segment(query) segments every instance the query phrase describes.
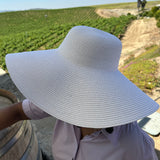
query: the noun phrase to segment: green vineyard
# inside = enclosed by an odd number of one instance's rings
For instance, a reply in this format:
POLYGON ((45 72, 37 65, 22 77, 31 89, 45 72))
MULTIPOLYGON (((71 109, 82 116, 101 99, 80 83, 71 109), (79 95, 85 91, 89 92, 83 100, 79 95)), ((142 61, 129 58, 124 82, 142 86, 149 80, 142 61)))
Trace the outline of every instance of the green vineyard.
MULTIPOLYGON (((135 17, 136 16, 129 15, 125 16, 121 16, 117 18, 113 17, 108 19, 98 17, 98 18, 94 15, 90 13, 88 15, 87 21, 85 17, 85 19, 70 21, 68 19, 68 23, 63 20, 63 23, 58 22, 53 24, 51 22, 47 25, 43 25, 43 27, 29 29, 26 28, 25 31, 19 30, 21 31, 15 30, 15 34, 14 32, 4 31, 8 34, 4 35, 0 35, 0 67, 4 69, 6 69, 5 60, 5 55, 9 53, 23 52, 26 51, 40 50, 56 48, 59 46, 68 32, 73 26, 82 25, 93 27, 106 31, 113 34, 119 38, 123 35, 126 29, 126 28, 135 17), (91 15, 93 16, 88 16, 91 15)), ((43 23, 45 22, 41 22, 40 25, 43 23)))

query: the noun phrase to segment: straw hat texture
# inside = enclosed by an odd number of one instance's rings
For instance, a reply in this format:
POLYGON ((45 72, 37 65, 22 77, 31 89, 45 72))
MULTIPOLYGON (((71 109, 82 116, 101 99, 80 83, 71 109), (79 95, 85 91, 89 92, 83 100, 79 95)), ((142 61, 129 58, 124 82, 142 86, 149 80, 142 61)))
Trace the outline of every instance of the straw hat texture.
POLYGON ((76 26, 71 29, 60 46, 56 49, 9 54, 6 57, 6 62, 8 70, 12 79, 19 89, 24 95, 27 98, 33 103, 43 110, 56 118, 78 126, 92 128, 103 128, 120 125, 132 122, 142 118, 154 112, 158 109, 159 105, 138 88, 122 74, 118 69, 118 65, 122 47, 121 42, 118 38, 111 34, 94 28, 83 26, 76 26))

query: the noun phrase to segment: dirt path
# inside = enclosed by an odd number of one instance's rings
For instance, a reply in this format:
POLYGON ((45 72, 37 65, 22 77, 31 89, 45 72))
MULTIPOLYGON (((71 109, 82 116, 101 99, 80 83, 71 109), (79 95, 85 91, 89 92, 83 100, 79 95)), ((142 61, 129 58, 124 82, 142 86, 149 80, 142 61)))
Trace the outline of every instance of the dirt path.
POLYGON ((144 52, 146 47, 148 47, 152 45, 160 45, 160 30, 156 25, 156 20, 153 18, 144 18, 146 19, 141 19, 133 21, 126 31, 125 35, 122 39, 122 43, 123 47, 120 61, 120 65, 123 64, 123 60, 127 58, 130 54, 134 54, 135 57, 139 55, 144 52))
POLYGON ((136 9, 98 9, 97 8, 96 13, 102 17, 106 18, 115 17, 119 17, 121 15, 128 15, 126 14, 130 13, 134 15, 137 15, 138 14, 138 10, 136 9))
MULTIPOLYGON (((156 25, 156 20, 153 18, 146 18, 142 19, 134 20, 129 26, 124 36, 121 41, 123 46, 121 56, 120 62, 120 66, 123 65, 123 62, 129 55, 133 54, 136 56, 144 52, 146 47, 150 46, 155 44, 160 45, 160 27, 159 29, 156 25)), ((99 15, 106 18, 113 17, 117 17, 121 15, 125 15, 128 13, 130 13, 134 15, 137 15, 138 13, 137 9, 97 9, 96 12, 99 15)))

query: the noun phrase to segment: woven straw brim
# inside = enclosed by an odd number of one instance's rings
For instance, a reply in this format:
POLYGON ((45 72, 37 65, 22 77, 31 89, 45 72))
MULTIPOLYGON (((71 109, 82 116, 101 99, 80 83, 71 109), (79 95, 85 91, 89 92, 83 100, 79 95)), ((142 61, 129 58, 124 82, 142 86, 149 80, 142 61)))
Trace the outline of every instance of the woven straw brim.
POLYGON ((6 62, 8 70, 12 79, 16 85, 23 94, 27 98, 40 108, 51 115, 59 119, 72 124, 83 127, 98 128, 103 128, 120 125, 132 122, 142 118, 152 113, 158 109, 159 105, 155 102, 138 88, 123 75, 118 70, 112 71, 103 70, 86 67, 73 63, 63 57, 58 53, 58 49, 54 49, 52 50, 38 51, 10 54, 6 56, 6 62))

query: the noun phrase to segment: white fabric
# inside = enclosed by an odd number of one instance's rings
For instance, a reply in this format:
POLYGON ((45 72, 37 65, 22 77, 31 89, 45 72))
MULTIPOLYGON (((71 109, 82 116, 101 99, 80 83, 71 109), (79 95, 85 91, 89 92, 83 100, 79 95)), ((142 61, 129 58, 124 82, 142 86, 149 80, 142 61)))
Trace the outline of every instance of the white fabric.
POLYGON ((23 110, 29 119, 34 120, 42 119, 51 116, 45 112, 44 111, 40 109, 35 105, 27 99, 25 99, 24 101, 23 99, 22 106, 23 110))
POLYGON ((12 79, 23 94, 33 103, 49 114, 61 120, 77 126, 96 128, 104 128, 112 126, 116 126, 132 122, 142 118, 152 113, 158 109, 159 105, 139 89, 118 71, 118 62, 121 51, 121 43, 118 38, 110 34, 94 28, 82 26, 78 26, 73 28, 72 28, 58 49, 10 54, 6 55, 6 61, 7 67, 12 79))
POLYGON ((107 133, 103 128, 100 133, 95 133, 85 138, 80 141, 78 153, 75 159, 76 160, 158 160, 158 159, 154 150, 154 143, 152 139, 145 133, 139 128, 136 122, 116 127, 114 127, 114 132, 111 134, 107 133))
MULTIPOLYGON (((80 128, 57 119, 54 129, 53 136, 52 149, 54 160, 158 160, 154 148, 154 141, 138 126, 136 122, 120 126, 114 127, 113 133, 109 134, 104 128, 99 131, 95 132, 90 135, 88 135, 81 139, 81 133, 80 128)), ((33 117, 34 119, 43 118, 49 115, 44 112, 27 100, 23 101, 23 109, 25 114, 29 117, 33 117)))

